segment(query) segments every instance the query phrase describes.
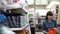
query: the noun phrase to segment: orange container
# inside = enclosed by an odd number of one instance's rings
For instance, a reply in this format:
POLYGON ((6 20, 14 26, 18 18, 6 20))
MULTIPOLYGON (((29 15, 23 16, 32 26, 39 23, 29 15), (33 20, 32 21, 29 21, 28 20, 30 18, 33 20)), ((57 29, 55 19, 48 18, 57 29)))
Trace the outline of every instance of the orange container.
POLYGON ((56 30, 53 28, 48 28, 48 34, 56 34, 56 30))

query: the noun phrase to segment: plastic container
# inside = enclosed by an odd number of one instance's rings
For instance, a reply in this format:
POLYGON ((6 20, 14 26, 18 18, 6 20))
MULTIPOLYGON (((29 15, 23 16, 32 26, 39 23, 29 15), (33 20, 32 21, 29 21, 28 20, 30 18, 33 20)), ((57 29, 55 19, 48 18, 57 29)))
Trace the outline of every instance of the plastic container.
POLYGON ((56 30, 53 28, 48 28, 48 34, 56 34, 56 30))
POLYGON ((7 19, 4 14, 0 14, 0 23, 1 23, 7 19))

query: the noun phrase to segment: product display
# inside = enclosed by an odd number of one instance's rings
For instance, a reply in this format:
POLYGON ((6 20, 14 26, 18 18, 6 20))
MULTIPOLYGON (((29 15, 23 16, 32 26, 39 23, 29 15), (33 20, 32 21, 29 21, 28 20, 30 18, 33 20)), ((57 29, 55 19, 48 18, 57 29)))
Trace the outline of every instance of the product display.
MULTIPOLYGON (((3 25, 4 25, 1 29, 3 31, 2 34, 15 34, 16 33, 16 34, 18 34, 18 33, 21 34, 22 33, 22 34, 26 34, 24 32, 27 32, 25 31, 25 28, 26 30, 29 30, 30 27, 27 27, 28 26, 28 22, 26 20, 28 19, 25 17, 26 16, 27 12, 26 12, 27 5, 25 0, 1 0, 0 4, 1 5, 0 8, 2 11, 0 12, 6 16, 6 20, 7 22, 4 23, 3 25), (9 27, 9 29, 7 28, 6 27, 9 27), (8 25, 5 27, 5 25, 8 25), (5 28, 4 30, 3 28, 5 28), (17 33, 15 31, 17 31, 17 33), (14 32, 11 31, 14 31, 14 32), (20 33, 20 32, 22 32, 20 33), (2 3, 1 3, 2 2, 2 3), (22 17, 21 16, 22 16, 22 17), (15 33, 14 33, 15 32, 15 33)), ((3 22, 0 22, 0 23, 3 23, 3 22)), ((0 18, 1 19, 3 20, 2 18, 0 18)))
POLYGON ((26 2, 24 1, 26 0, 1 0, 0 3, 0 8, 5 9, 12 9, 23 8, 27 6, 26 2))
POLYGON ((20 28, 20 17, 18 16, 9 16, 7 17, 8 19, 10 29, 11 28, 20 28))
POLYGON ((7 23, 5 24, 8 24, 8 27, 13 28, 20 28, 26 25, 26 18, 27 17, 23 16, 17 15, 19 16, 7 16, 7 23))
POLYGON ((26 23, 25 18, 26 20, 25 16, 20 16, 21 20, 20 19, 21 23, 20 22, 21 26, 21 27, 25 26, 26 23))

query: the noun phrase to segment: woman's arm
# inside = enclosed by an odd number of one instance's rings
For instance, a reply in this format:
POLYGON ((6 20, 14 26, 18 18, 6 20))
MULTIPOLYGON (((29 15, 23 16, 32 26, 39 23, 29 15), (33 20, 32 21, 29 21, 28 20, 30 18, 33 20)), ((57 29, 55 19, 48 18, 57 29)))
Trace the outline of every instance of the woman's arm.
POLYGON ((57 27, 57 23, 55 19, 54 23, 55 21, 55 27, 57 27))
POLYGON ((43 32, 47 34, 47 32, 43 30, 43 32))
POLYGON ((57 27, 57 23, 55 19, 54 23, 55 27, 54 25, 55 28, 53 29, 58 30, 56 29, 57 27))
POLYGON ((48 33, 46 31, 46 25, 45 24, 47 23, 43 22, 42 29, 44 33, 48 33))

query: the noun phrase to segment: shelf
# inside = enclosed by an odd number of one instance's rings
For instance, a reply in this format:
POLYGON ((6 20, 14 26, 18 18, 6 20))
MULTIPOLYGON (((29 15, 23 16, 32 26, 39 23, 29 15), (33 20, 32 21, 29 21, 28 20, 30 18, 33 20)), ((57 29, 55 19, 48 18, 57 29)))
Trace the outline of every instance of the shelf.
POLYGON ((20 16, 18 15, 22 16, 20 15, 24 16, 24 14, 20 14, 14 13, 1 13, 7 16, 20 16))
POLYGON ((21 28, 8 28, 13 31, 16 30, 24 30, 21 28))
MULTIPOLYGON (((16 3, 13 3, 15 4, 8 5, 1 7, 0 5, 0 10, 1 8, 5 8, 7 10, 13 10, 18 9, 22 12, 20 13, 27 13, 27 10, 23 9, 22 6, 16 3)), ((3 10, 4 9, 2 9, 2 10, 3 10)))
POLYGON ((12 9, 19 9, 19 8, 25 11, 27 11, 20 6, 16 5, 14 6, 12 6, 6 7, 7 10, 12 9))
POLYGON ((23 7, 18 4, 16 2, 15 4, 7 5, 2 7, 0 6, 1 8, 10 9, 14 9, 21 8, 23 7))
POLYGON ((17 30, 23 30, 29 26, 27 23, 26 25, 21 28, 10 28, 8 29, 14 31, 17 30))
MULTIPOLYGON (((47 6, 45 5, 34 5, 37 6, 47 6)), ((35 6, 33 5, 27 5, 30 6, 35 6)))
POLYGON ((11 9, 10 8, 11 12, 10 14, 8 9, 5 13, 3 10, 0 10, 2 13, 8 16, 11 15, 9 16, 13 15, 11 16, 16 15, 20 15, 27 14, 27 12, 21 8, 17 8, 19 9, 11 9))

